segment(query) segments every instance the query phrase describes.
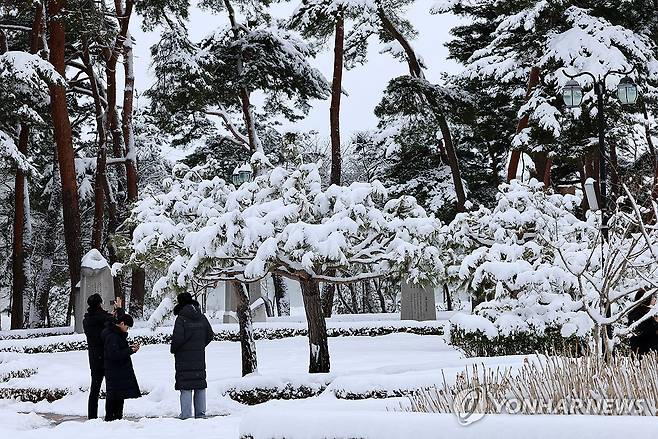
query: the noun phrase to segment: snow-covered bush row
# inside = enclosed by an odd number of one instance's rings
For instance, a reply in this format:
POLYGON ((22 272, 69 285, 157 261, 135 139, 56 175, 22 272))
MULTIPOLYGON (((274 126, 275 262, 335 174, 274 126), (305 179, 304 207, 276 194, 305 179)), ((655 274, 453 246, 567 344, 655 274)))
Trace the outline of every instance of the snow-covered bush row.
MULTIPOLYGON (((328 326, 327 331, 327 337, 380 336, 402 332, 421 335, 443 335, 442 325, 437 322, 380 322, 368 322, 368 324, 355 327, 344 325, 328 326)), ((32 354, 41 353, 77 351, 87 349, 87 343, 84 335, 61 336, 54 340, 11 340, 0 344, 0 352, 11 352, 32 354)), ((297 325, 274 327, 254 327, 254 339, 272 340, 293 337, 307 337, 308 331, 304 325, 296 324, 297 325)), ((130 340, 142 345, 167 344, 171 342, 171 333, 160 331, 153 333, 142 330, 142 334, 131 335, 130 340)), ((214 326, 215 336, 213 341, 239 341, 239 330, 234 324, 229 328, 225 326, 214 326)))
POLYGON ((11 340, 46 337, 73 334, 73 327, 54 327, 52 328, 43 328, 24 330, 20 330, 0 331, 0 340, 11 340))
MULTIPOLYGON (((519 354, 545 353, 553 355, 579 355, 587 351, 589 347, 587 339, 575 336, 563 337, 560 328, 546 328, 541 332, 535 332, 530 329, 516 332, 506 335, 500 335, 490 336, 478 329, 474 330, 471 328, 467 330, 456 325, 450 325, 450 344, 460 350, 469 357, 489 357, 519 354)), ((482 326, 489 326, 490 322, 482 326)))
POLYGON ((255 405, 274 400, 284 400, 309 398, 320 394, 326 389, 327 384, 318 383, 314 385, 287 383, 285 385, 273 386, 257 386, 249 388, 230 388, 223 394, 242 404, 249 405, 255 405))
POLYGON ((44 401, 52 402, 60 399, 67 395, 69 391, 65 389, 54 389, 32 388, 12 388, 0 387, 0 399, 14 399, 19 401, 37 403, 35 402, 44 401))
POLYGON ((0 372, 0 383, 6 382, 14 378, 27 378, 37 373, 37 370, 33 368, 25 368, 27 369, 11 370, 4 372, 0 372))

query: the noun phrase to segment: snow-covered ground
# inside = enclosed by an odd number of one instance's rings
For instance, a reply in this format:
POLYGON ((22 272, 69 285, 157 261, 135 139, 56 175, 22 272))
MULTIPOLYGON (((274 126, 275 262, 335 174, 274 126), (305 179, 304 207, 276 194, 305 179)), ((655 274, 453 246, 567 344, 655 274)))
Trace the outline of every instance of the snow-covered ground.
MULTIPOLYGON (((215 437, 237 437, 238 420, 249 408, 221 395, 225 388, 254 385, 275 385, 282 382, 307 383, 362 376, 363 380, 345 381, 342 386, 353 386, 356 391, 363 382, 386 387, 389 377, 394 386, 397 374, 404 374, 406 383, 413 384, 415 379, 424 385, 430 382, 441 383, 440 367, 449 367, 457 371, 464 361, 459 353, 445 344, 440 336, 420 336, 402 333, 378 337, 342 337, 329 339, 332 365, 330 375, 308 375, 308 340, 303 337, 257 341, 259 376, 240 377, 240 348, 237 342, 214 342, 208 347, 207 354, 209 389, 208 411, 210 415, 228 415, 200 421, 156 420, 124 421, 111 426, 96 421, 81 423, 70 421, 55 427, 38 417, 16 414, 33 412, 63 415, 83 416, 86 412, 86 390, 89 384, 87 354, 83 351, 41 354, 0 353, 0 365, 4 371, 29 367, 39 369, 36 374, 28 378, 15 378, 3 383, 2 387, 29 388, 52 388, 69 389, 72 394, 52 403, 45 402, 31 403, 0 400, 0 419, 12 419, 1 424, 0 431, 7 429, 18 433, 19 437, 35 437, 39 430, 48 429, 49 434, 73 432, 84 437, 86 431, 119 433, 126 431, 142 434, 153 427, 163 431, 164 436, 192 428, 195 434, 212 431, 215 437)), ((178 413, 178 394, 173 387, 173 360, 166 345, 144 346, 132 359, 141 388, 149 394, 138 400, 126 401, 125 415, 129 418, 160 417, 174 418, 178 413)), ((352 402, 337 400, 330 395, 322 395, 317 398, 328 399, 339 406, 346 404, 370 409, 385 410, 389 405, 398 406, 397 400, 352 402)))
POLYGON ((466 358, 443 341, 442 337, 399 333, 378 337, 330 337, 331 374, 308 374, 308 340, 303 337, 257 341, 259 374, 241 379, 239 344, 234 342, 212 342, 207 351, 209 389, 208 412, 211 419, 178 421, 178 394, 173 388, 173 359, 166 344, 145 346, 132 358, 141 388, 149 395, 126 402, 125 420, 112 423, 84 420, 89 381, 86 351, 40 354, 0 353, 0 372, 24 368, 38 369, 37 373, 28 378, 12 378, 0 387, 69 389, 71 394, 57 401, 32 403, 0 400, 0 437, 16 439, 31 438, 94 438, 107 435, 141 438, 179 438, 183 436, 236 439, 242 435, 264 438, 277 437, 319 439, 328 434, 353 437, 378 438, 489 437, 493 438, 540 437, 616 438, 627 437, 626 432, 642 433, 658 426, 654 418, 546 417, 490 416, 469 427, 459 426, 454 416, 392 413, 407 405, 407 398, 353 400, 337 399, 337 392, 357 392, 419 388, 450 381, 469 364, 517 368, 525 357, 466 358), (330 385, 318 396, 300 400, 272 401, 250 408, 222 395, 226 388, 273 387, 286 383, 330 385))

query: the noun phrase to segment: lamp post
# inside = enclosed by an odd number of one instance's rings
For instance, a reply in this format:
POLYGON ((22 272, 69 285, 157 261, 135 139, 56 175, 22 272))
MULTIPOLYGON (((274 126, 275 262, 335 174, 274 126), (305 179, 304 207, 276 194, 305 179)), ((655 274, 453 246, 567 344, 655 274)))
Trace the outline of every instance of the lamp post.
MULTIPOLYGON (((563 72, 570 80, 563 88, 562 95, 565 105, 569 108, 576 108, 581 106, 584 96, 582 87, 575 79, 579 77, 588 76, 592 78, 594 86, 594 91, 597 97, 597 116, 599 128, 599 139, 598 143, 599 153, 599 181, 600 191, 601 229, 604 240, 608 240, 607 207, 607 195, 606 191, 607 169, 605 145, 605 136, 606 130, 604 110, 605 98, 607 94, 606 81, 609 75, 624 75, 617 88, 617 96, 622 105, 634 105, 638 98, 638 92, 637 85, 628 75, 635 71, 634 67, 627 71, 614 70, 598 77, 588 71, 573 75, 563 72)), ((591 187, 593 182, 589 182, 591 187)), ((593 203, 589 203, 591 208, 593 203)))
POLYGON ((238 187, 247 182, 251 180, 253 173, 251 166, 248 164, 244 164, 234 169, 232 176, 232 181, 234 186, 238 187))

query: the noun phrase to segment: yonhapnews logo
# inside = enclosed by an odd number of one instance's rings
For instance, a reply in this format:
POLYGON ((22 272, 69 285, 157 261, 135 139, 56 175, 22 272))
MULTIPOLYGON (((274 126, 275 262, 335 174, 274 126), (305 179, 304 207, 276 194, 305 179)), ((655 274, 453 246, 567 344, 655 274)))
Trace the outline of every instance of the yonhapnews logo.
POLYGON ((455 415, 459 424, 463 426, 468 426, 483 419, 487 414, 512 414, 535 415, 545 414, 560 415, 598 415, 619 416, 623 415, 648 416, 655 416, 656 412, 655 402, 639 399, 590 398, 592 399, 568 398, 541 400, 534 398, 520 398, 514 397, 498 398, 484 386, 476 385, 457 392, 454 396, 452 403, 452 411, 455 415))

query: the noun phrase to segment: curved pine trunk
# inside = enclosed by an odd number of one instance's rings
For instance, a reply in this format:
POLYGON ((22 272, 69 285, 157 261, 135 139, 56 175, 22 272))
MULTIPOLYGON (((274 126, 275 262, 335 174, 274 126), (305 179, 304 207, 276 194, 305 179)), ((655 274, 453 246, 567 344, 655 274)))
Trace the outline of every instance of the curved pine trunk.
MULTIPOLYGON (((507 180, 508 184, 511 180, 515 179, 518 171, 518 166, 521 155, 521 150, 516 148, 511 151, 507 174, 507 180)), ((529 74, 529 78, 526 93, 526 101, 529 99, 534 89, 539 84, 540 74, 540 70, 538 66, 533 66, 529 74)), ((518 134, 528 127, 529 121, 529 115, 525 114, 519 121, 517 127, 516 134, 518 134)), ((550 170, 549 175, 550 177, 550 170)))
POLYGON ((312 279, 304 278, 300 280, 308 328, 309 346, 309 373, 328 373, 330 370, 330 358, 329 354, 327 333, 325 319, 323 314, 320 296, 319 281, 312 279))
POLYGON ((257 356, 253 333, 253 328, 249 295, 245 284, 237 282, 232 282, 230 286, 233 290, 237 300, 236 312, 239 324, 239 336, 241 347, 242 371, 242 377, 257 371, 257 356))

